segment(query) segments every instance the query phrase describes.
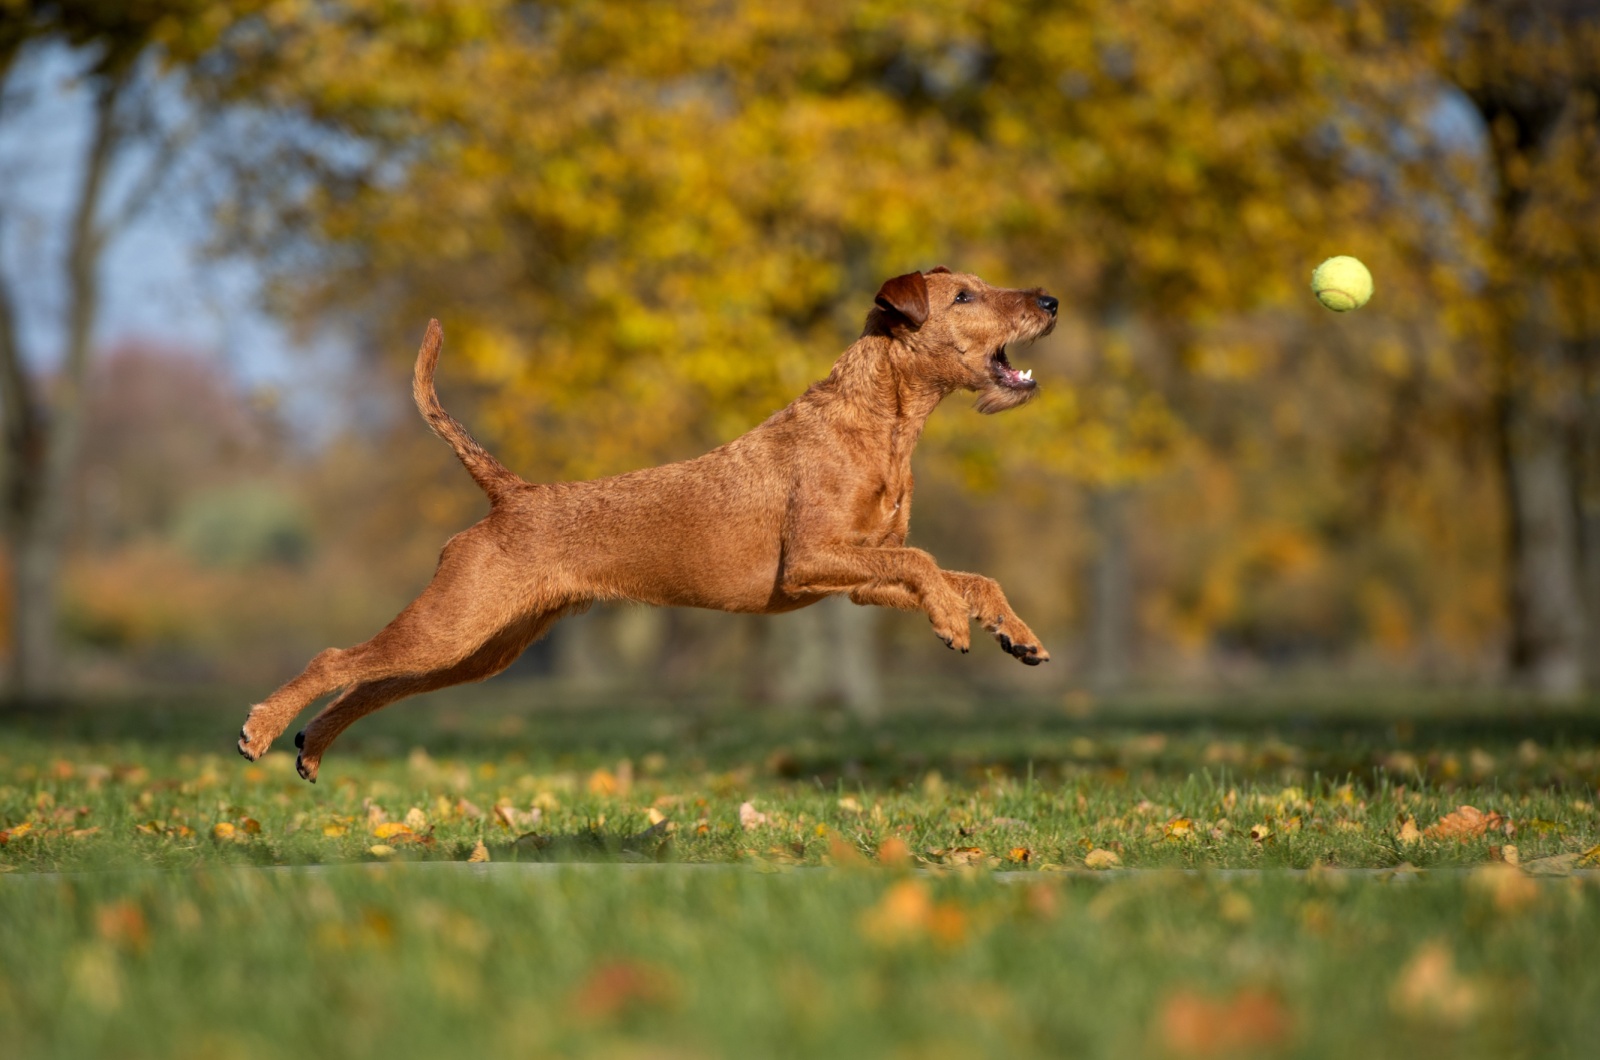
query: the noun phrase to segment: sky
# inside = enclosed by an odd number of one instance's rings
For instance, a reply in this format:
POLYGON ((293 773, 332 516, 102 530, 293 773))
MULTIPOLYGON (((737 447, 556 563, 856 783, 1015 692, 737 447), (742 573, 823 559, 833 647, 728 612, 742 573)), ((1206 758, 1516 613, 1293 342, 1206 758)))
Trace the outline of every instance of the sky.
MULTIPOLYGON (((248 260, 216 260, 204 254, 209 220, 179 180, 162 192, 111 241, 102 263, 103 305, 94 337, 98 350, 134 342, 181 349, 191 354, 222 359, 230 377, 249 390, 269 388, 282 394, 290 419, 324 420, 330 383, 345 376, 355 362, 337 335, 323 334, 298 347, 283 326, 260 308, 261 274, 248 260)), ((74 58, 64 47, 33 53, 12 79, 0 121, 0 268, 14 290, 26 359, 37 370, 48 370, 60 360, 64 346, 65 256, 68 211, 81 181, 90 127, 89 96, 74 79, 74 58)), ((115 199, 132 185, 145 159, 136 157, 111 176, 115 199)))

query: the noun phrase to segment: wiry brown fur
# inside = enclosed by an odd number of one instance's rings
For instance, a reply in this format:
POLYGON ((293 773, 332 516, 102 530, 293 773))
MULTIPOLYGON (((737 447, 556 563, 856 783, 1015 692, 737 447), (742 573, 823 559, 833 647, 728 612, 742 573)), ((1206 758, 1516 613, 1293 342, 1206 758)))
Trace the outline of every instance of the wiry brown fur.
POLYGON ((991 578, 941 570, 929 553, 905 546, 912 490, 911 455, 927 417, 945 396, 959 390, 978 391, 978 409, 991 413, 1027 402, 1035 386, 1004 366, 1003 346, 1043 335, 1054 327, 1057 301, 1039 291, 1006 290, 942 268, 886 281, 860 338, 838 359, 829 376, 755 429, 702 457, 594 481, 532 485, 505 468, 440 407, 432 381, 443 335, 436 320, 430 324, 416 364, 414 396, 426 420, 452 447, 492 502, 489 516, 447 542, 431 585, 374 638, 353 648, 324 650, 297 676, 251 710, 237 746, 246 758, 257 759, 307 705, 327 692, 344 689, 297 737, 299 773, 314 782, 322 756, 339 733, 364 715, 406 696, 488 677, 502 670, 559 619, 602 599, 758 613, 786 612, 838 593, 853 601, 926 612, 937 636, 952 648, 968 651, 972 618, 995 636, 1004 649, 1029 665, 1050 657, 991 578))

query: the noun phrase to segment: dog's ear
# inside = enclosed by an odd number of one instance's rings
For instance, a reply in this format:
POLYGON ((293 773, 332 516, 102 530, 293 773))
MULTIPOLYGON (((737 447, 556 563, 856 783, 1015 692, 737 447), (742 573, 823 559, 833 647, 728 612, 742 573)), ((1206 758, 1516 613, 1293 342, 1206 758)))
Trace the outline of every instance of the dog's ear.
POLYGON ((926 275, 941 274, 950 273, 951 270, 946 265, 939 265, 927 271, 926 275))
POLYGON ((929 303, 927 285, 922 273, 914 272, 892 278, 884 283, 876 295, 875 301, 878 306, 897 313, 914 329, 918 328, 927 320, 929 313, 929 303))

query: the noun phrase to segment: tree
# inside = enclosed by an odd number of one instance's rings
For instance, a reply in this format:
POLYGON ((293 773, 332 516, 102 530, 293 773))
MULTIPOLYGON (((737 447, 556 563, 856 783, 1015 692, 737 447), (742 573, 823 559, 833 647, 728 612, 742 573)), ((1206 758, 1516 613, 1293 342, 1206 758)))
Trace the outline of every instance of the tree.
POLYGON ((1580 690, 1595 643, 1585 624, 1600 625, 1600 575, 1596 575, 1596 515, 1596 353, 1600 323, 1593 309, 1600 278, 1600 10, 1580 0, 1481 0, 1466 6, 1452 30, 1445 71, 1471 99, 1486 127, 1493 166, 1492 217, 1484 251, 1489 324, 1487 340, 1493 371, 1493 427, 1500 454, 1507 515, 1508 614, 1511 626, 1510 665, 1515 678, 1536 691, 1566 695, 1580 690), (1591 570, 1584 578, 1584 552, 1591 570))

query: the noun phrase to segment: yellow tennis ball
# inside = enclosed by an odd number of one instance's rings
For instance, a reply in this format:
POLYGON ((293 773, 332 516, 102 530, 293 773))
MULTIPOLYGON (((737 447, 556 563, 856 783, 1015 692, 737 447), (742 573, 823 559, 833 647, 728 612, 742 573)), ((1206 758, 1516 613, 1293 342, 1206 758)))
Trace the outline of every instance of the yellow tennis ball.
POLYGON ((1354 257, 1336 256, 1326 260, 1315 269, 1312 275, 1311 288, 1322 305, 1335 312, 1345 312, 1359 308, 1368 302, 1374 290, 1373 278, 1364 264, 1354 257))

